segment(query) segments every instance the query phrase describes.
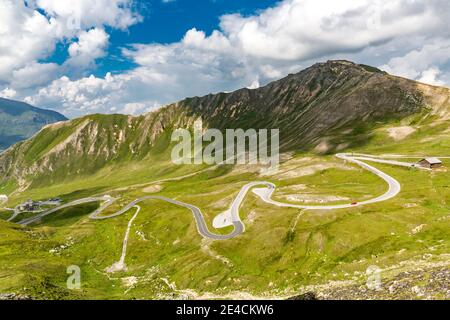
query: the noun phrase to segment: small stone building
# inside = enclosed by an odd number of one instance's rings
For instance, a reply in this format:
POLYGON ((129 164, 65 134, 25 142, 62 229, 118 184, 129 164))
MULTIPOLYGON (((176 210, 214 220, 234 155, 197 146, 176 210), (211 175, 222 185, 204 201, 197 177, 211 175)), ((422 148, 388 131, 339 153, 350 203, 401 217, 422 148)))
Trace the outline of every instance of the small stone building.
POLYGON ((431 169, 434 169, 442 167, 442 161, 436 158, 425 158, 418 162, 418 164, 419 166, 431 169))

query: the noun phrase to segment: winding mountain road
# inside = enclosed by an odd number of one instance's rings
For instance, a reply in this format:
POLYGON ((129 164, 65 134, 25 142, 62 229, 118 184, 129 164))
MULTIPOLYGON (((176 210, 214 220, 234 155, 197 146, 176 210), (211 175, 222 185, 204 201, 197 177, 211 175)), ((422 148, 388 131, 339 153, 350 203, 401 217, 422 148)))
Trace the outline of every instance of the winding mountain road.
POLYGON ((353 163, 375 174, 385 181, 388 185, 388 189, 384 194, 372 199, 357 203, 342 204, 334 205, 322 205, 314 206, 285 203, 273 200, 272 196, 276 189, 276 187, 273 183, 265 181, 257 181, 249 183, 243 186, 234 200, 231 205, 229 211, 231 219, 231 225, 235 226, 231 233, 225 235, 212 233, 208 228, 201 210, 196 206, 176 200, 161 196, 147 196, 141 197, 133 201, 115 213, 105 216, 99 215, 116 200, 110 196, 83 198, 49 210, 34 217, 23 220, 18 223, 25 226, 37 221, 46 216, 57 211, 68 207, 90 202, 105 201, 102 205, 88 217, 94 220, 103 220, 113 218, 122 215, 132 208, 137 206, 141 202, 149 200, 158 200, 166 202, 189 209, 192 213, 195 220, 198 232, 203 237, 215 240, 225 240, 233 238, 237 236, 245 231, 245 226, 240 218, 239 209, 245 197, 250 190, 256 187, 262 186, 252 191, 264 202, 280 207, 315 210, 332 210, 356 207, 386 201, 396 196, 401 190, 400 183, 392 177, 378 169, 363 161, 375 162, 407 167, 414 167, 413 163, 400 162, 395 160, 386 160, 368 155, 361 154, 353 155, 341 153, 336 155, 339 159, 353 163))

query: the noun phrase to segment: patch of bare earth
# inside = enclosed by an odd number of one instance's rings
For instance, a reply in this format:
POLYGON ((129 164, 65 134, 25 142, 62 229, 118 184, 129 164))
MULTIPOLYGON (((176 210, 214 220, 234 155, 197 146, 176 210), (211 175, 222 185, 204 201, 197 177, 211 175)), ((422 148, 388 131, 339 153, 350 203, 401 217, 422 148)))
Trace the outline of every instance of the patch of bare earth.
POLYGON ((408 136, 416 131, 416 129, 412 127, 408 126, 403 126, 399 127, 395 127, 387 129, 389 136, 396 141, 399 141, 404 139, 408 136))
POLYGON ((283 195, 279 196, 279 197, 291 202, 312 203, 322 203, 333 202, 344 201, 349 200, 349 198, 337 196, 329 195, 325 195, 313 194, 315 195, 307 194, 296 194, 294 195, 283 195))
POLYGON ((328 152, 331 148, 331 147, 327 141, 321 141, 314 149, 314 151, 320 154, 324 154, 328 152))
POLYGON ((138 278, 134 276, 130 276, 130 277, 121 278, 122 284, 124 287, 129 288, 134 286, 138 283, 139 279, 138 278))
POLYGON ((248 225, 252 225, 255 221, 258 215, 256 211, 254 210, 252 210, 248 215, 245 220, 245 224, 248 225))
POLYGON ((160 185, 156 184, 155 185, 151 185, 147 187, 142 190, 145 193, 155 193, 159 192, 164 188, 160 185))

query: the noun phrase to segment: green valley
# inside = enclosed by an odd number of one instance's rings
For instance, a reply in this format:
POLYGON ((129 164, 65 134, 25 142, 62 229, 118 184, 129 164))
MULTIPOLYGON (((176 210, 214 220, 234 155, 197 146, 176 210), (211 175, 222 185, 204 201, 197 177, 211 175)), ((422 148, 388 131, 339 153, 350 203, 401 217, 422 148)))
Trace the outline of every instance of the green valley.
POLYGON ((48 126, 30 139, 19 143, 0 155, 0 193, 8 197, 0 213, 0 293, 13 293, 33 298, 56 299, 153 299, 288 298, 312 291, 319 298, 441 299, 450 297, 436 282, 429 281, 429 274, 438 273, 449 279, 450 231, 450 90, 391 76, 376 69, 343 61, 328 61, 258 89, 190 98, 138 117, 119 115, 92 115, 48 126), (209 128, 280 128, 281 164, 276 173, 265 172, 259 165, 174 165, 171 161, 171 133, 178 127, 191 129, 199 116, 209 128), (59 210, 29 225, 18 223, 39 213, 20 213, 12 222, 7 222, 14 208, 28 200, 43 201, 58 197, 64 204, 84 198, 108 196, 115 199, 98 217, 114 214, 136 199, 148 196, 159 196, 190 204, 201 210, 208 229, 219 235, 231 234, 233 227, 213 228, 214 217, 228 210, 243 186, 256 181, 265 181, 276 186, 271 200, 299 207, 280 207, 267 202, 251 188, 238 210, 245 230, 237 236, 226 240, 215 240, 200 236, 192 211, 172 203, 151 199, 138 203, 141 210, 132 224, 127 246, 126 269, 114 273, 106 271, 120 256, 127 225, 137 210, 131 209, 118 217, 95 221, 89 216, 104 203, 94 201, 59 210), (362 161, 398 181, 401 187, 398 194, 384 201, 359 205, 387 193, 389 185, 384 180, 351 160, 359 154, 413 164, 426 157, 439 157, 443 167, 429 170, 413 166, 405 167, 387 163, 362 161), (372 265, 381 269, 382 290, 366 290, 367 271, 372 265), (74 265, 81 269, 81 290, 67 289, 67 268, 74 265), (345 208, 329 210, 302 209, 301 206, 337 206, 351 203, 345 208), (348 155, 348 159, 335 157, 340 153, 348 155))

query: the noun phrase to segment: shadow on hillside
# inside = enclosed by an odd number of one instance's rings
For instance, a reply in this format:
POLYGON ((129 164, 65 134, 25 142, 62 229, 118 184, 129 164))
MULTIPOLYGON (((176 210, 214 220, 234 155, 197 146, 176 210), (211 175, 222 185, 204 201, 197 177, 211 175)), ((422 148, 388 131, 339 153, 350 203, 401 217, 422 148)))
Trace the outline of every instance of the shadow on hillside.
POLYGON ((101 193, 102 191, 106 190, 107 186, 101 186, 99 187, 84 189, 77 190, 69 193, 60 195, 59 197, 64 201, 70 201, 88 197, 101 193))

